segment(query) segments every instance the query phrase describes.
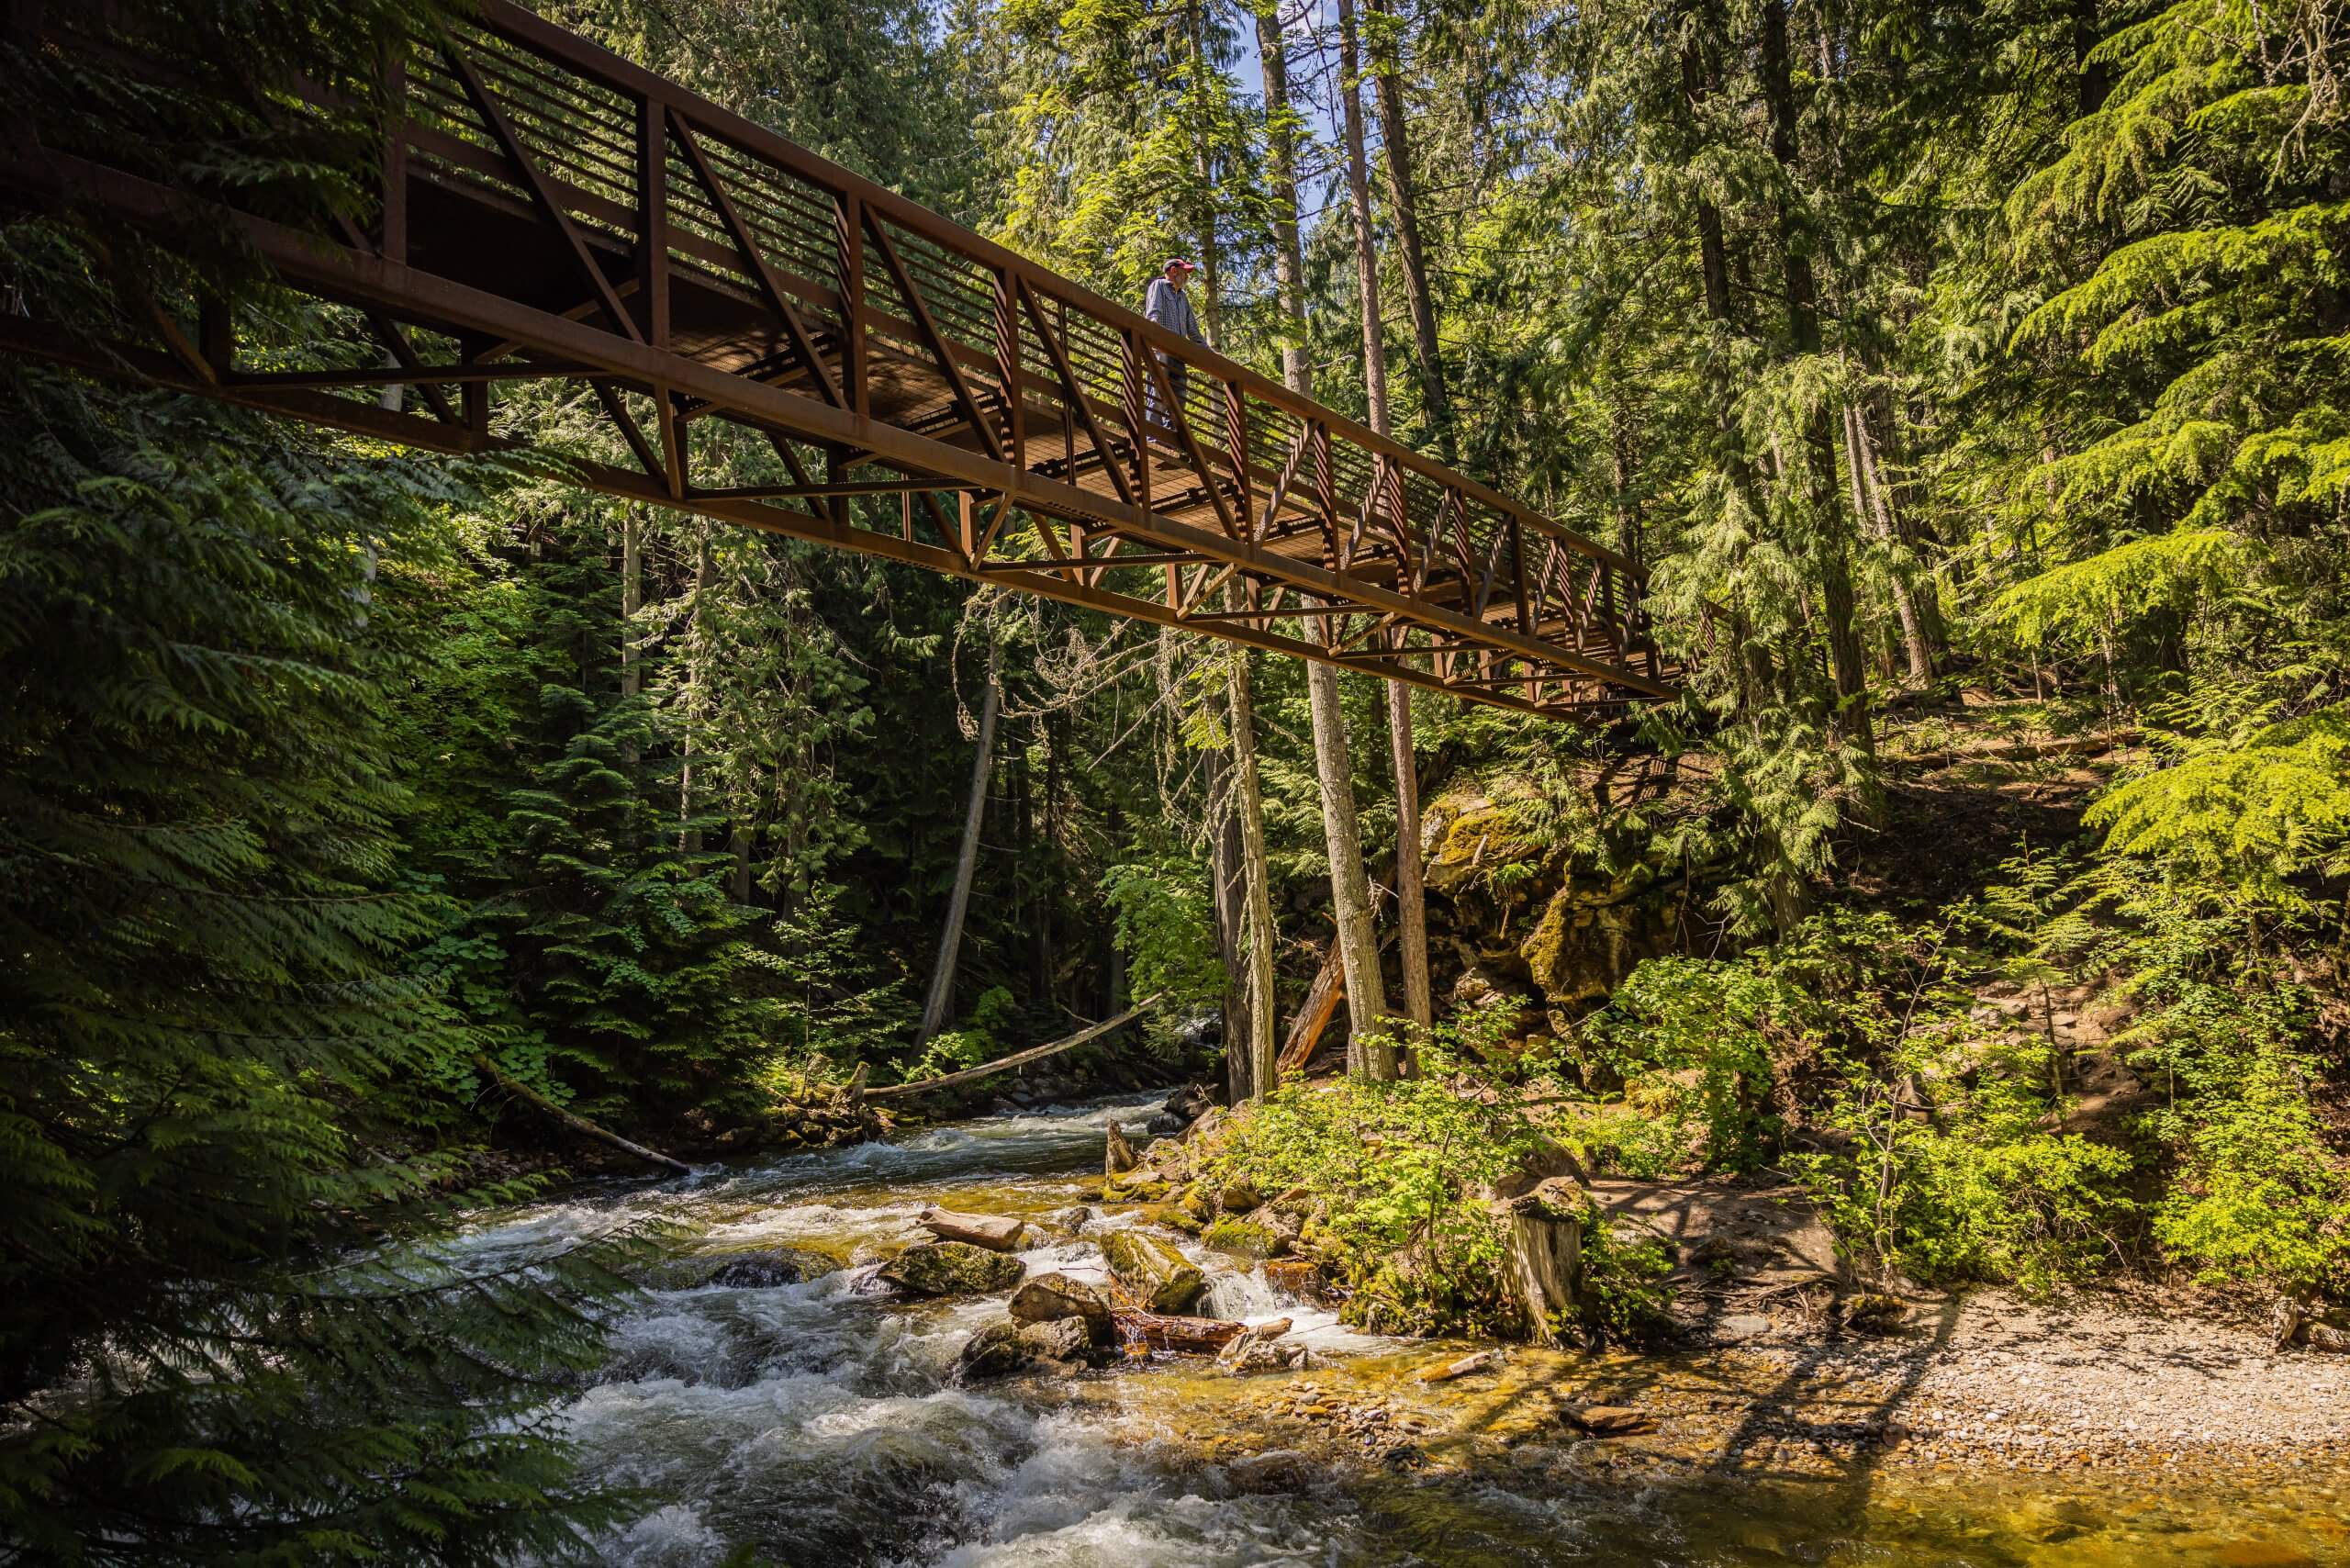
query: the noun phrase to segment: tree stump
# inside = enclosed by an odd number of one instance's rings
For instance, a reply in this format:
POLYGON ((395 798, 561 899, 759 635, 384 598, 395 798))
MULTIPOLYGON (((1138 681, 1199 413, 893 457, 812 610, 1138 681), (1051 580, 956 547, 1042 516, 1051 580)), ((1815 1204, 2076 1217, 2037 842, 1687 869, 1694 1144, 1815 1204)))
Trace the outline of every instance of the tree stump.
POLYGON ((1585 1203, 1582 1191, 1571 1182, 1554 1178, 1506 1204, 1510 1236, 1505 1265, 1505 1284, 1525 1319, 1530 1341, 1555 1349, 1563 1343, 1557 1326, 1561 1319, 1572 1320, 1579 1313, 1580 1246, 1585 1203))

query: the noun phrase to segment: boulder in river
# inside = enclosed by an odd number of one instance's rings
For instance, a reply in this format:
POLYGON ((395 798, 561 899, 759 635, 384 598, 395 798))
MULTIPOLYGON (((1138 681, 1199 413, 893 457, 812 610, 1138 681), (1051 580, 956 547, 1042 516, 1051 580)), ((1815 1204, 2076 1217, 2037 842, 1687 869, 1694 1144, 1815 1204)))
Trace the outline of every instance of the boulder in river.
POLYGON ((812 1249, 779 1247, 711 1254, 684 1254, 664 1258, 648 1267, 640 1282, 655 1290, 683 1290, 707 1286, 736 1288, 767 1288, 797 1283, 824 1276, 844 1267, 838 1260, 812 1249))
POLYGON ((1008 1306, 1012 1317, 1020 1324, 1034 1324, 1072 1320, 1081 1323, 1094 1339, 1105 1341, 1111 1337, 1111 1305, 1096 1289, 1055 1271, 1026 1281, 1013 1294, 1008 1306))
POLYGON ((828 1255, 811 1249, 788 1247, 725 1256, 708 1282, 711 1285, 742 1288, 770 1287, 801 1282, 834 1272, 842 1266, 828 1255))
POLYGON ((1180 1088, 1169 1096, 1161 1108, 1165 1114, 1179 1118, 1187 1125, 1207 1112, 1215 1103, 1212 1091, 1205 1084, 1192 1083, 1180 1088))
POLYGON ((1116 1281, 1154 1313, 1182 1314, 1192 1306, 1206 1286, 1203 1272, 1166 1244, 1134 1230, 1114 1231, 1102 1238, 1102 1246, 1116 1281))
POLYGON ((1594 1405, 1569 1411, 1568 1418, 1572 1424, 1594 1436, 1604 1437, 1630 1436, 1653 1430, 1657 1425, 1654 1418, 1637 1407, 1616 1406, 1594 1405))
POLYGON ((1024 1264, 1015 1257, 956 1241, 936 1241, 910 1247, 880 1269, 878 1277, 905 1294, 920 1296, 945 1296, 988 1294, 1018 1284, 1026 1271, 1024 1264))
POLYGON ((1042 1223, 1047 1228, 1074 1236, 1079 1234, 1099 1215, 1090 1205, 1080 1204, 1043 1216, 1042 1223))
POLYGON ((1029 1370, 1075 1371, 1095 1357, 1096 1349, 1087 1333, 1086 1325, 1073 1318, 1027 1325, 1006 1319, 985 1325, 971 1337, 958 1355, 951 1377, 959 1383, 1016 1374, 1029 1370))

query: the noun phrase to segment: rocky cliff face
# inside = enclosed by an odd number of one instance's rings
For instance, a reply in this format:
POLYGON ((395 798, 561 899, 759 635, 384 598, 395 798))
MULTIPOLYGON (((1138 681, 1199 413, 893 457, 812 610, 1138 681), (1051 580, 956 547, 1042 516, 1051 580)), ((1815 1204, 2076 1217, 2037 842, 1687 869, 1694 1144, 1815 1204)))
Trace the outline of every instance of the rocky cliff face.
POLYGON ((1701 874, 1657 863, 1646 818, 1602 812, 1595 782, 1543 788, 1519 773, 1490 769, 1449 779, 1424 805, 1423 853, 1439 989, 1449 969, 1454 1004, 1476 1004, 1494 995, 1516 996, 1526 1002, 1525 1033, 1561 1032, 1569 1020, 1603 1001, 1643 958, 1687 949, 1711 890, 1701 874))

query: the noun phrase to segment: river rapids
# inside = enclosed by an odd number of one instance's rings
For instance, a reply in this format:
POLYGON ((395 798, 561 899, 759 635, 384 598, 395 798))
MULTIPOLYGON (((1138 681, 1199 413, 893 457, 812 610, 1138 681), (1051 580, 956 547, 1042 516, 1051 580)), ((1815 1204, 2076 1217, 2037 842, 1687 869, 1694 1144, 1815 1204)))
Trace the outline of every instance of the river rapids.
MULTIPOLYGON (((1395 1465, 1389 1428, 1359 1456, 1310 1449, 1274 1487, 1247 1482, 1237 1462, 1286 1440, 1268 1420, 1314 1400, 1429 1394, 1407 1374, 1444 1352, 1359 1335, 1227 1259, 1182 1244, 1212 1274, 1203 1313, 1258 1321, 1288 1316, 1322 1364, 1304 1372, 1225 1377, 1200 1360, 1173 1358, 1106 1373, 955 1386, 947 1374, 965 1339, 1003 1312, 1004 1297, 906 1304, 876 1288, 874 1268, 912 1239, 923 1206, 1037 1215, 1083 1202, 1113 1118, 1136 1135, 1157 1104, 1134 1100, 984 1119, 847 1148, 773 1158, 653 1186, 618 1184, 480 1218, 458 1243, 475 1262, 508 1262, 645 1216, 679 1225, 698 1253, 808 1247, 846 1265, 805 1283, 651 1291, 614 1326, 610 1363, 565 1413, 590 1474, 646 1498, 644 1513, 597 1545, 601 1559, 630 1567, 1206 1568, 1407 1565, 1881 1563, 1967 1565, 2229 1562, 2189 1514, 2121 1510, 2085 1494, 1903 1491, 1861 1476, 1780 1490, 1617 1464, 1617 1450, 1512 1418, 1530 1389, 1509 1383, 1452 1396, 1482 1435, 1457 1462, 1395 1465)), ((1022 1255, 1029 1271, 1101 1276, 1096 1234, 1132 1217, 1099 1210, 1084 1237, 1022 1255)))

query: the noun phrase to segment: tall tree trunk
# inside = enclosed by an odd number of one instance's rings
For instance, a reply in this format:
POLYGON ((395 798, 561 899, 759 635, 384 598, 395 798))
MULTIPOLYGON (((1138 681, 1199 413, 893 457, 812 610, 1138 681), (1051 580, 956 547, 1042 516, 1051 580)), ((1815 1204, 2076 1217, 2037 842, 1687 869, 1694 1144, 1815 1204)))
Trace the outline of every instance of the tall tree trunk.
MULTIPOLYGON (((1227 694, 1233 739, 1236 815, 1240 824, 1248 951, 1245 968, 1249 1035, 1246 1044, 1249 1099, 1260 1098, 1276 1086, 1276 1044, 1273 958, 1274 932, 1270 898, 1270 871, 1263 828, 1261 789, 1254 732, 1253 701, 1248 650, 1236 647, 1228 667, 1227 694)), ((1240 1045, 1227 1037, 1226 1051, 1237 1050, 1240 1045)))
MULTIPOLYGON (((1338 928, 1351 1016, 1358 1034, 1376 1026, 1386 1012, 1351 787, 1351 761, 1340 710, 1337 670, 1316 660, 1306 670, 1317 770, 1323 799, 1326 845, 1332 869, 1334 917, 1338 928)), ((1297 220, 1296 151, 1300 126, 1290 105, 1283 38, 1275 0, 1259 0, 1268 6, 1256 17, 1268 115, 1273 128, 1270 159, 1277 290, 1284 327, 1283 379, 1292 391, 1312 396, 1311 375, 1304 352, 1304 272, 1297 220)), ((1360 174, 1360 109, 1351 86, 1352 66, 1348 67, 1356 148, 1352 167, 1360 174)), ((1360 1048, 1349 1046, 1349 1068, 1359 1067, 1360 1048)), ((1351 51, 1352 11, 1344 12, 1351 51)))
POLYGON ((1433 1001, 1426 926, 1418 790, 1412 723, 1411 687, 1401 681, 1390 681, 1386 692, 1397 812, 1397 837, 1395 872, 1401 960, 1405 1014, 1423 1029, 1433 1024, 1433 1001))
POLYGON ((1933 660, 1908 569, 1908 564, 1874 457, 1862 409, 1850 403, 1844 410, 1847 458, 1855 515, 1864 521, 1873 535, 1889 554, 1887 579, 1902 634, 1901 641, 1909 679, 1921 685, 1932 680, 1933 660))
MULTIPOLYGON (((1900 426, 1892 398, 1880 382, 1858 409, 1858 428, 1873 491, 1885 513, 1885 524, 1917 561, 1923 559, 1923 546, 1933 542, 1930 532, 1922 526, 1910 481, 1886 472, 1887 458, 1897 466, 1901 463, 1900 426)), ((1941 673, 1948 647, 1948 633, 1933 577, 1929 572, 1912 583, 1913 600, 1933 673, 1941 673)))
MULTIPOLYGON (((1849 535, 1836 486, 1836 443, 1824 405, 1810 419, 1803 434, 1807 450, 1806 500, 1818 533, 1816 554, 1837 706, 1837 728, 1864 752, 1873 750, 1873 733, 1867 703, 1865 657, 1858 632, 1851 574, 1849 535)), ((1796 110, 1789 53, 1790 0, 1765 0, 1760 61, 1769 112, 1771 151, 1784 175, 1777 218, 1783 262, 1783 287, 1793 352, 1799 355, 1818 355, 1822 346, 1807 220, 1785 190, 1797 183, 1796 110)))
POLYGON ((1247 963, 1246 871, 1234 768, 1224 751, 1211 748, 1202 757, 1209 801, 1213 917, 1218 957, 1225 977, 1221 1009, 1229 1103, 1237 1105, 1251 1098, 1251 1055, 1247 1044, 1254 1030, 1247 963))
MULTIPOLYGON (((699 632, 704 600, 713 577, 709 522, 705 519, 699 529, 696 571, 689 600, 687 645, 693 650, 685 675, 687 697, 683 706, 678 802, 679 853, 698 854, 702 846, 699 830, 693 828, 694 731, 700 698, 699 632)), ((746 873, 737 872, 736 883, 746 884, 746 873)), ((737 826, 737 836, 744 836, 743 827, 737 826)), ((747 843, 742 856, 747 860, 747 843)), ((739 894, 736 902, 747 902, 739 894)))
MULTIPOLYGON (((1360 93, 1356 20, 1352 0, 1338 0, 1348 182, 1354 221, 1369 423, 1379 435, 1392 434, 1378 271, 1360 93)), ((1423 1026, 1432 1021, 1425 923, 1425 899, 1418 862, 1416 772, 1413 753, 1409 688, 1391 680, 1386 690, 1399 823, 1410 823, 1410 837, 1398 836, 1396 878, 1397 907, 1407 1014, 1423 1026)), ((1348 975, 1349 1005, 1361 994, 1348 975)), ((1390 146, 1391 177, 1397 151, 1390 146)), ((1432 320, 1427 349, 1434 348, 1432 320)))
POLYGON ((1013 754, 1017 801, 1017 866, 1019 898, 1027 931, 1029 952, 1029 1000, 1032 1004, 1047 1004, 1051 997, 1051 972, 1046 881, 1037 872, 1036 818, 1034 797, 1035 780, 1025 745, 1013 745, 1013 754))
POLYGON ((1350 1073, 1388 1080, 1398 1074, 1394 1050, 1367 1044, 1367 1036, 1386 1026, 1388 1013, 1351 784, 1351 756, 1339 699, 1337 669, 1316 660, 1308 666, 1309 703, 1332 883, 1334 916, 1340 950, 1351 1034, 1347 1055, 1350 1073))
MULTIPOLYGON (((1382 130, 1384 166, 1413 330, 1418 380, 1429 433, 1444 464, 1450 466, 1457 462, 1456 443, 1411 167, 1410 144, 1398 63, 1393 53, 1376 48, 1375 100, 1382 130)), ((1372 11, 1384 17, 1384 6, 1374 0, 1372 11)))
MULTIPOLYGON (((1734 601, 1728 615, 1729 659, 1737 672, 1739 704, 1751 735, 1760 744, 1767 741, 1763 710, 1785 684, 1772 649, 1754 632, 1743 598, 1734 601)), ((1695 214, 1707 316, 1725 342, 1744 331, 1736 311, 1724 225, 1718 206, 1702 195, 1696 198, 1695 214)), ((1734 498, 1752 520, 1764 516, 1760 480, 1738 425, 1735 388, 1722 373, 1719 353, 1709 357, 1721 465, 1734 498)), ((1693 112, 1722 89, 1718 50, 1727 31, 1719 0, 1696 0, 1695 25, 1688 28, 1681 62, 1684 93, 1693 112)), ((1764 889, 1775 925, 1782 933, 1792 930, 1807 912, 1807 889, 1787 864, 1781 837, 1773 822, 1756 812, 1752 823, 1770 869, 1764 873, 1764 889)), ((1694 153, 1699 138, 1695 123, 1688 128, 1694 153)))
POLYGON ((1348 186, 1355 231, 1358 286, 1361 315, 1367 405, 1371 428, 1383 435, 1390 431, 1383 335, 1369 186, 1363 117, 1360 90, 1360 66, 1355 9, 1351 0, 1337 0, 1340 28, 1340 81, 1348 186))
POLYGON ((985 690, 979 722, 972 778, 956 876, 940 946, 915 1043, 918 1049, 945 1026, 952 999, 959 946, 978 859, 981 830, 993 757, 996 722, 1000 702, 999 680, 1000 646, 990 639, 985 690))
POLYGON ((1300 121, 1290 103, 1284 36, 1280 17, 1281 0, 1254 0, 1256 27, 1268 128, 1268 181, 1271 209, 1277 300, 1281 319, 1281 353, 1284 384, 1301 395, 1311 396, 1311 378, 1305 356, 1302 247, 1298 224, 1297 172, 1300 121))
POLYGON ((637 505, 624 505, 621 511, 621 626, 620 650, 621 695, 625 699, 636 698, 641 689, 641 676, 634 622, 642 608, 642 525, 637 505))
POLYGON ((2076 61, 2076 115, 2081 118, 2101 109, 2111 87, 2111 67, 2106 62, 2090 58, 2102 38, 2098 0, 2071 0, 2072 40, 2076 61))

